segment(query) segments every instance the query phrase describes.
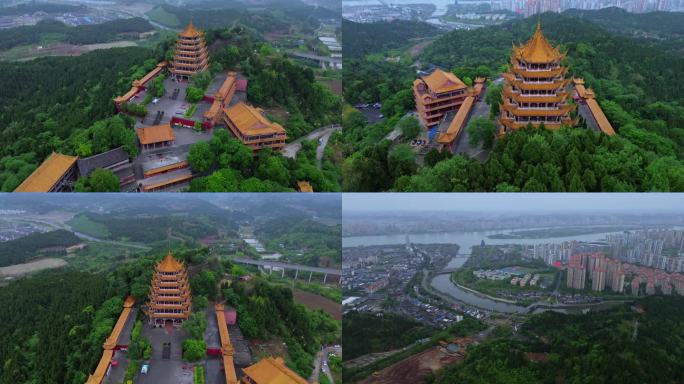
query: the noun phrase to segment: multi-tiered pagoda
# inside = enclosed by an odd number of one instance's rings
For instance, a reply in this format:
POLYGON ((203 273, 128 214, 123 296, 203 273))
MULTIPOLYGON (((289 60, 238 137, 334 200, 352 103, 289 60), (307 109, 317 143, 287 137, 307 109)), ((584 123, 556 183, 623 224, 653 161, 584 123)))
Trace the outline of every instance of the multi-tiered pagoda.
POLYGON ((156 265, 154 274, 152 279, 148 305, 148 315, 150 324, 160 326, 164 326, 168 321, 175 325, 179 325, 190 316, 191 310, 191 296, 188 278, 186 269, 184 265, 173 257, 170 251, 163 260, 156 265))
POLYGON ((535 127, 543 126, 552 129, 557 129, 564 125, 574 125, 575 121, 569 116, 575 105, 569 103, 570 93, 566 90, 569 80, 565 78, 567 68, 560 64, 565 55, 550 44, 542 33, 539 23, 536 30, 532 38, 522 46, 513 46, 510 71, 503 74, 505 83, 502 94, 503 103, 499 120, 502 133, 508 132, 531 125, 535 127))
POLYGON ((171 73, 178 79, 189 79, 192 75, 208 69, 208 52, 203 32, 197 30, 191 21, 186 28, 181 32, 177 41, 171 73))

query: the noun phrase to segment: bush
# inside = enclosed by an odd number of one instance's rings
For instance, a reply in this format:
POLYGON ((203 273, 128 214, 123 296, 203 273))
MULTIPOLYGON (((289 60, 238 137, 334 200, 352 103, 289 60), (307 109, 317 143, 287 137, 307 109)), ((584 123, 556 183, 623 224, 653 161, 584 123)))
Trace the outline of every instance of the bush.
POLYGON ((200 89, 195 87, 189 86, 188 86, 186 90, 186 99, 187 101, 192 103, 196 103, 202 100, 204 96, 204 92, 200 89))
POLYGON ((186 339, 183 343, 183 359, 189 361, 196 361, 201 359, 205 356, 206 352, 206 343, 204 340, 192 339, 186 339))

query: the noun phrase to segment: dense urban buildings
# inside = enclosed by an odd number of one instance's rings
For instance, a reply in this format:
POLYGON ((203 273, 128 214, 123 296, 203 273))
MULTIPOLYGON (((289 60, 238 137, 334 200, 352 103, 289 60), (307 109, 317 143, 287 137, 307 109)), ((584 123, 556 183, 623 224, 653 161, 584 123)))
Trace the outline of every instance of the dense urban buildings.
POLYGON ((148 313, 149 323, 158 326, 165 326, 167 322, 175 326, 181 325, 184 320, 187 320, 191 313, 192 304, 189 283, 185 266, 180 262, 169 252, 162 261, 156 265, 154 274, 152 279, 148 305, 148 313))
POLYGON ((550 44, 541 31, 541 26, 538 22, 535 33, 529 41, 521 46, 514 46, 511 57, 509 72, 504 73, 505 84, 502 94, 501 114, 499 118, 501 134, 525 127, 529 124, 535 127, 543 126, 547 128, 557 129, 564 125, 574 125, 574 120, 570 117, 570 113, 573 109, 573 105, 568 103, 569 95, 566 88, 569 82, 565 77, 567 68, 560 64, 565 55, 550 44))

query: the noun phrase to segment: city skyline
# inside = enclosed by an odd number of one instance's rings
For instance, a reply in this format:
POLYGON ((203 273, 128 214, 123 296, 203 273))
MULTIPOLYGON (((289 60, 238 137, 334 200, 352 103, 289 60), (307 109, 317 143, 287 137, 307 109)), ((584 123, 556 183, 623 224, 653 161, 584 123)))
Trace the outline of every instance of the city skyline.
POLYGON ((424 193, 400 194, 356 193, 358 194, 343 194, 343 212, 386 212, 391 211, 412 212, 445 211, 521 212, 533 210, 537 212, 566 212, 589 211, 603 212, 612 211, 682 211, 683 197, 675 193, 632 193, 610 194, 575 193, 555 193, 551 194, 533 193, 500 194, 484 193, 424 193))

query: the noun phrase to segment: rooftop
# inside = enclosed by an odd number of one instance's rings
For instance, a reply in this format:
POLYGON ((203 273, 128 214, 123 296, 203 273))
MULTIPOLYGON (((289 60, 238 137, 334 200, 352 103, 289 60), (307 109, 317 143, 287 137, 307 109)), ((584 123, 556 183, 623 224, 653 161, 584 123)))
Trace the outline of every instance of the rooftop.
POLYGON ((165 272, 175 272, 179 271, 183 268, 183 264, 176 260, 174 256, 169 252, 161 262, 157 266, 158 270, 165 272))
POLYGON ((15 189, 15 192, 49 192, 55 185, 68 171, 77 161, 79 157, 65 155, 53 152, 36 170, 15 189))
POLYGON ((440 69, 436 69, 430 75, 422 77, 422 79, 433 93, 443 93, 468 88, 454 73, 444 71, 440 69))
POLYGON ((189 38, 201 36, 203 34, 197 29, 196 29, 192 22, 193 21, 190 21, 186 28, 180 33, 181 38, 182 37, 191 37, 189 38))
POLYGON ((121 146, 112 150, 92 156, 86 158, 82 158, 77 161, 80 174, 83 176, 89 176, 91 172, 98 168, 106 168, 115 164, 129 160, 129 155, 121 146))
POLYGON ((157 143, 161 142, 172 141, 176 139, 175 133, 169 124, 163 124, 165 125, 151 126, 137 129, 136 132, 138 136, 140 143, 144 145, 157 143))
POLYGON ((276 133, 286 133, 285 129, 280 124, 271 122, 263 115, 263 111, 261 109, 253 107, 243 102, 239 102, 239 103, 224 110, 225 115, 235 124, 236 128, 242 132, 242 134, 249 136, 264 135, 276 133))
POLYGON ((524 45, 518 46, 514 46, 513 50, 515 55, 530 63, 548 63, 562 58, 563 55, 555 48, 550 44, 541 31, 541 24, 537 22, 537 26, 534 34, 531 39, 527 41, 524 45))
POLYGON ((243 369, 244 373, 252 379, 256 384, 305 384, 308 382, 285 366, 283 359, 279 357, 277 358, 268 357, 261 360, 257 363, 253 365, 243 369))

